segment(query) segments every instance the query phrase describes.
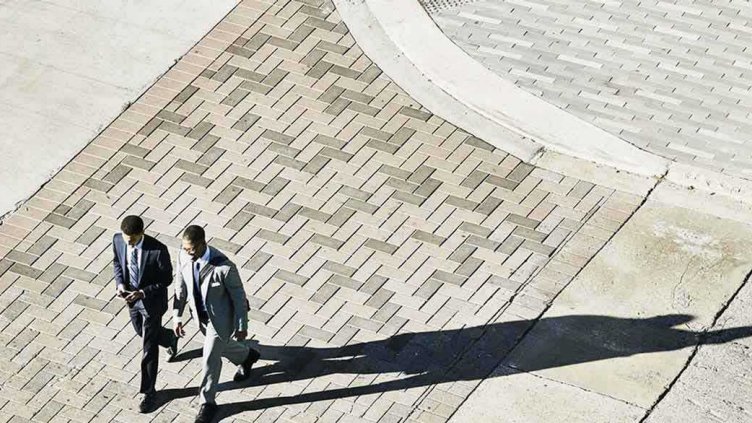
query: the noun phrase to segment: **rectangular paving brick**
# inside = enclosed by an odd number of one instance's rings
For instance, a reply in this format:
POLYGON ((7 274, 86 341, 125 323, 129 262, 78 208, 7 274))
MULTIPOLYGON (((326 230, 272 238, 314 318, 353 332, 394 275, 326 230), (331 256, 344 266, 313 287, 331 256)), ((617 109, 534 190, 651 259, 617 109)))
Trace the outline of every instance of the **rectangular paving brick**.
POLYGON ((416 230, 411 236, 416 239, 436 245, 441 245, 445 240, 445 238, 424 231, 416 230))
POLYGON ((300 286, 305 285, 309 278, 304 277, 295 273, 280 269, 275 272, 274 276, 286 282, 289 282, 300 286))
POLYGON ((397 250, 397 246, 389 243, 373 239, 368 239, 363 246, 369 248, 389 254, 393 254, 397 250))
POLYGON ((73 227, 76 222, 75 220, 60 215, 55 213, 50 213, 45 217, 45 221, 62 227, 69 228, 73 227))
MULTIPOLYGON (((16 250, 12 250, 8 252, 5 258, 9 260, 29 266, 31 266, 36 260, 40 254, 27 253, 16 250)), ((34 248, 34 246, 31 247, 34 248)))
POLYGON ((335 238, 319 234, 315 234, 310 238, 310 242, 317 244, 334 249, 338 249, 345 243, 335 238))
POLYGON ((17 262, 10 266, 9 271, 17 274, 29 277, 35 279, 42 275, 42 271, 41 271, 30 266, 26 265, 17 262))
POLYGON ((81 281, 90 282, 94 279, 97 275, 91 272, 86 271, 72 267, 67 267, 63 273, 64 276, 67 276, 81 281))
POLYGON ((188 183, 206 188, 211 185, 213 181, 211 179, 207 178, 191 173, 184 173, 179 179, 188 183))

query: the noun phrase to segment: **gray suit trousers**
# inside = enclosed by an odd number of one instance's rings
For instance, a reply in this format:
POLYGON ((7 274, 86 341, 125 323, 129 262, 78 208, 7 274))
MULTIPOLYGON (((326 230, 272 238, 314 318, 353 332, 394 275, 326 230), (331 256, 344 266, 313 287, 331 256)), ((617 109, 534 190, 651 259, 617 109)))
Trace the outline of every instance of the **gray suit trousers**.
POLYGON ((210 322, 200 322, 200 330, 204 335, 202 380, 199 395, 201 404, 209 403, 214 404, 222 366, 222 357, 226 358, 235 365, 240 365, 246 360, 251 349, 248 341, 238 341, 233 339, 223 340, 218 336, 216 331, 210 322))

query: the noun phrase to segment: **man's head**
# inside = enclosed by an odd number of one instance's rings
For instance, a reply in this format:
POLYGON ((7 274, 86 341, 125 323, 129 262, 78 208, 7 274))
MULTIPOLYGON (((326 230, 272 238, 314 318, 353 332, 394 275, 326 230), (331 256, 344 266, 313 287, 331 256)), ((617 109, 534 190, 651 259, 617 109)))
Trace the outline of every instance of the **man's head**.
POLYGON ((206 242, 204 229, 202 227, 195 225, 190 225, 185 230, 183 234, 182 245, 183 250, 194 260, 196 260, 202 257, 207 247, 206 242))
POLYGON ((133 215, 129 215, 124 218, 121 223, 121 230, 128 245, 135 246, 142 238, 144 234, 144 223, 142 219, 138 216, 133 215))

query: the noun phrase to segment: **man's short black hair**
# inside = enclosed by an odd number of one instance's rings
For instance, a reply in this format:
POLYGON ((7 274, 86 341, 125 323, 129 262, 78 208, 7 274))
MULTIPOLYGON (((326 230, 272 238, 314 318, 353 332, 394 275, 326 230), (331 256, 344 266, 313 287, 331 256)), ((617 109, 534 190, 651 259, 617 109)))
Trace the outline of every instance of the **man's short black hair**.
POLYGON ((126 235, 139 235, 144 233, 144 223, 142 219, 138 216, 133 215, 129 215, 124 218, 121 223, 121 228, 122 232, 126 235))
POLYGON ((183 238, 189 242, 194 245, 199 245, 205 243, 205 232, 203 228, 197 225, 189 225, 183 233, 183 238))

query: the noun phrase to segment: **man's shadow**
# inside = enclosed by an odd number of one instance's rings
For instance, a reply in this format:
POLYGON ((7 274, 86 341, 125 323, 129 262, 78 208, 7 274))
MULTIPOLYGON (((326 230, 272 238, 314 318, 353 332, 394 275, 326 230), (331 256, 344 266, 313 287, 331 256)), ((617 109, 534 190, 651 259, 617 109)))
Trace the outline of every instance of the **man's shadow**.
MULTIPOLYGON (((244 411, 379 393, 455 381, 481 380, 488 377, 507 356, 536 320, 519 320, 454 330, 399 334, 383 340, 353 344, 339 348, 323 348, 268 346, 258 345, 262 358, 276 363, 255 369, 249 382, 241 384, 227 383, 220 385, 220 391, 308 379, 333 374, 352 374, 377 376, 390 373, 386 381, 287 396, 259 399, 220 405, 218 419, 225 418, 244 411)), ((693 316, 677 314, 643 319, 630 319, 592 315, 577 315, 538 319, 536 327, 525 340, 525 354, 519 358, 512 355, 510 364, 525 371, 532 371, 652 352, 671 351, 703 344, 719 344, 752 335, 752 326, 704 332, 695 332, 674 327, 692 321, 693 316)), ((197 394, 196 388, 163 390, 163 401, 197 394)), ((195 350, 186 356, 200 356, 200 350, 195 350)))

